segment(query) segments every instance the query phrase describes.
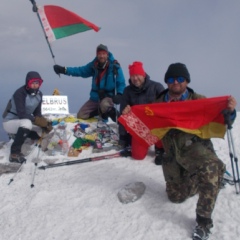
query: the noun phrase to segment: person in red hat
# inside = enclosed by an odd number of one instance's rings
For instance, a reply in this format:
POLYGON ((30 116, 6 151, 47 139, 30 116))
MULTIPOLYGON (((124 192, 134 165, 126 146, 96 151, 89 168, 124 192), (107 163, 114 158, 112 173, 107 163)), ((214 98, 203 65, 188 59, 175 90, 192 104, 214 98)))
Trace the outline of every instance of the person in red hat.
MULTIPOLYGON (((144 104, 153 103, 157 98, 157 96, 165 89, 161 83, 150 80, 149 75, 145 71, 143 67, 143 63, 138 61, 134 61, 129 67, 129 76, 130 74, 129 85, 124 90, 120 105, 120 113, 124 113, 125 106, 132 106, 140 104, 144 104)), ((121 124, 119 124, 119 144, 125 147, 131 144, 131 154, 134 159, 142 160, 147 155, 148 149, 141 146, 135 139, 131 139, 131 136, 129 135, 121 124)), ((156 155, 155 162, 157 165, 161 165, 163 152, 164 153, 160 140, 155 147, 155 151, 156 155)))

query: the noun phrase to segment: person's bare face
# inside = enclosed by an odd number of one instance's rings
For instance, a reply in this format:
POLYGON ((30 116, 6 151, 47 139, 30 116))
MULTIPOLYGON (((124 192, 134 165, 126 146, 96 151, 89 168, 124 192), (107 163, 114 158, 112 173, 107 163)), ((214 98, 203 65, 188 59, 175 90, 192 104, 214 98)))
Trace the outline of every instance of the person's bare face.
POLYGON ((141 88, 144 83, 145 79, 145 77, 141 75, 132 75, 130 78, 132 84, 137 87, 140 88, 141 88))
POLYGON ((99 62, 103 64, 107 61, 108 57, 108 53, 105 51, 99 51, 97 54, 97 58, 99 62))

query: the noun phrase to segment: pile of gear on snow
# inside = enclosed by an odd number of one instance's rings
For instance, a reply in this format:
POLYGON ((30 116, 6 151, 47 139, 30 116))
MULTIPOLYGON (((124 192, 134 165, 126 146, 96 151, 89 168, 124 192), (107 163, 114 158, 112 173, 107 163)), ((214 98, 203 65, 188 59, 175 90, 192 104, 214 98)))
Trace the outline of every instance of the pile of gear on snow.
MULTIPOLYGON (((100 119, 95 118, 85 121, 73 117, 73 116, 69 116, 65 118, 56 119, 52 121, 54 128, 54 132, 53 136, 49 140, 47 145, 43 150, 47 155, 52 156, 59 152, 70 157, 78 157, 83 150, 91 148, 93 153, 97 153, 112 150, 120 150, 118 143, 119 137, 118 139, 117 128, 114 132, 113 128, 108 124, 100 119), (70 130, 68 129, 70 124, 70 130)), ((115 126, 117 124, 113 123, 115 126)))
MULTIPOLYGON (((106 122, 99 118, 93 118, 86 120, 79 119, 71 115, 62 117, 56 116, 48 116, 48 119, 52 121, 53 130, 48 134, 42 138, 41 143, 34 141, 29 138, 26 139, 22 147, 22 153, 27 159, 29 161, 33 162, 33 158, 35 150, 41 149, 38 159, 42 160, 48 165, 60 160, 69 161, 72 159, 86 157, 85 155, 90 155, 113 150, 116 152, 122 151, 122 147, 118 145, 118 125, 110 120, 106 122)), ((0 163, 0 170, 1 168, 0 174, 14 172, 19 168, 19 164, 9 163, 8 158, 10 147, 13 141, 14 136, 9 136, 10 140, 7 142, 2 142, 0 148, 4 156, 0 156, 2 163, 0 163)))

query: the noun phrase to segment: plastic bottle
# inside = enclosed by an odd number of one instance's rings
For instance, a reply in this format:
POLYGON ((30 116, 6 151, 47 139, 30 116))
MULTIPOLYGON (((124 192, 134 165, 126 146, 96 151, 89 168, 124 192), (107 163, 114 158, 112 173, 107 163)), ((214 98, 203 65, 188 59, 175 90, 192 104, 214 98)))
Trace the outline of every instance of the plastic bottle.
POLYGON ((95 144, 94 148, 97 149, 102 149, 102 143, 101 138, 102 138, 101 134, 98 134, 98 136, 95 140, 95 144))
POLYGON ((62 149, 61 154, 63 155, 67 154, 68 150, 69 150, 69 146, 67 138, 66 126, 64 121, 63 121, 59 123, 59 127, 58 127, 60 130, 61 146, 61 151, 62 149))

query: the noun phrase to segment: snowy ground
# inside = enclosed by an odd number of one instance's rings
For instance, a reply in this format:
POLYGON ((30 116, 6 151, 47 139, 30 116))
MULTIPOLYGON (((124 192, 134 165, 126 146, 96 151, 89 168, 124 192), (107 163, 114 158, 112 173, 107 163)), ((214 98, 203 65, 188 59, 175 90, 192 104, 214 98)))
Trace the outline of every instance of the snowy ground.
MULTIPOLYGON (((20 173, 15 178, 13 173, 0 175, 0 184, 1 191, 0 200, 0 240, 111 240, 182 240, 191 239, 191 234, 195 224, 195 208, 197 200, 197 195, 181 204, 174 204, 169 201, 165 193, 165 185, 161 167, 153 164, 154 154, 153 148, 150 148, 148 155, 143 161, 137 161, 130 158, 118 158, 43 170, 37 170, 33 188, 30 187, 35 164, 30 161, 37 155, 37 148, 28 156, 28 160, 20 173), (117 198, 117 192, 127 184, 142 181, 146 186, 146 190, 142 198, 133 203, 123 204, 117 198), (9 186, 9 180, 14 177, 14 180, 9 186)), ((210 239, 220 240, 238 239, 240 234, 240 195, 236 195, 234 186, 227 185, 225 189, 221 190, 213 215, 214 227, 210 239)), ((232 174, 227 140, 213 139, 214 145, 220 158, 226 163, 228 171, 232 174)), ((240 133, 240 120, 238 116, 232 130, 236 152, 239 157, 240 133)), ((4 145, 0 151, 0 163, 6 163, 8 158, 10 143, 4 145)), ((90 150, 80 153, 79 158, 90 157, 90 150)), ((44 160, 48 157, 41 153, 40 158, 44 160)), ((63 156, 59 157, 59 162, 63 161, 63 156)), ((114 153, 114 149, 106 153, 114 153)))

